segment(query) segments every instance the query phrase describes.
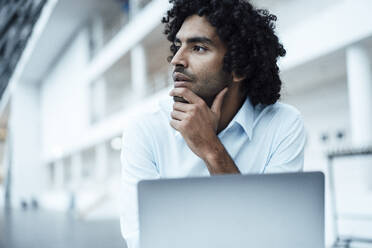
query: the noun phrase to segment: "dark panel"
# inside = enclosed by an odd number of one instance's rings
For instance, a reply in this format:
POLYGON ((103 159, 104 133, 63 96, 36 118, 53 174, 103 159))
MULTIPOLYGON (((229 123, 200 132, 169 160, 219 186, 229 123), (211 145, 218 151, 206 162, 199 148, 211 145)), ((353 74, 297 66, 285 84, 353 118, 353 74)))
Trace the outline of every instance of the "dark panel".
POLYGON ((47 0, 0 0, 0 100, 2 97, 4 92, 8 85, 10 77, 13 73, 18 62, 32 32, 35 24, 47 0))

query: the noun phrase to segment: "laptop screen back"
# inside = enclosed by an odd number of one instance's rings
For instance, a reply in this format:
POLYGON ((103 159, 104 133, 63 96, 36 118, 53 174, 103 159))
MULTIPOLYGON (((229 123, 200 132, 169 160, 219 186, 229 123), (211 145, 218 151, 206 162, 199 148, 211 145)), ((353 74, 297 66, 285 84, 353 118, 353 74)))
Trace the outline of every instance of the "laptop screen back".
POLYGON ((141 181, 138 186, 140 233, 140 242, 141 248, 204 248, 208 247, 219 248, 244 248, 248 247, 257 248, 324 248, 324 177, 323 173, 314 173, 301 173, 258 175, 229 175, 200 178, 166 179, 141 181))

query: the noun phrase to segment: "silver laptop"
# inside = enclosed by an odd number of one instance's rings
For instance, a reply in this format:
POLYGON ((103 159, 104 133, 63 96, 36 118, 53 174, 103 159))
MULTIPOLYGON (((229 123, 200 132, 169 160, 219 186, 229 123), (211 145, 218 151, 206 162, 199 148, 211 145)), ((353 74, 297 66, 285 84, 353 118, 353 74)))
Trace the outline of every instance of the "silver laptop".
POLYGON ((141 181, 138 186, 140 237, 140 248, 275 248, 324 248, 324 175, 319 172, 309 173, 273 174, 263 175, 234 175, 216 176, 205 178, 166 179, 141 181))

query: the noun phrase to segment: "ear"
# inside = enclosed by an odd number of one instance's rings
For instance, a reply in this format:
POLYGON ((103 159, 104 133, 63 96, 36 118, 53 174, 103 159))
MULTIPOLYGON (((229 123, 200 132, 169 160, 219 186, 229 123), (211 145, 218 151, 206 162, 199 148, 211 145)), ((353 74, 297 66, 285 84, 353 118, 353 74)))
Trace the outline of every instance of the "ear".
POLYGON ((234 72, 232 72, 232 74, 233 82, 236 83, 240 82, 246 78, 245 76, 239 76, 234 72))

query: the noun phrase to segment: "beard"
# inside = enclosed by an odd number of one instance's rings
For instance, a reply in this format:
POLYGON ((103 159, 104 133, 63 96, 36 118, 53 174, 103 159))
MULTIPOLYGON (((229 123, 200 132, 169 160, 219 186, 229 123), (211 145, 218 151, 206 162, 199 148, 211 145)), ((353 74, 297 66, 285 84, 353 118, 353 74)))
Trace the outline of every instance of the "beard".
MULTIPOLYGON (((230 86, 232 82, 232 75, 226 72, 221 69, 221 70, 215 73, 211 73, 206 70, 201 72, 199 76, 194 75, 186 71, 183 67, 179 67, 174 70, 174 72, 178 72, 183 74, 190 78, 192 86, 191 86, 190 90, 198 96, 203 99, 208 106, 211 107, 215 98, 218 94, 221 91, 225 88, 230 86)), ((189 102, 183 98, 178 96, 174 96, 173 98, 174 102, 189 103, 189 102)))

